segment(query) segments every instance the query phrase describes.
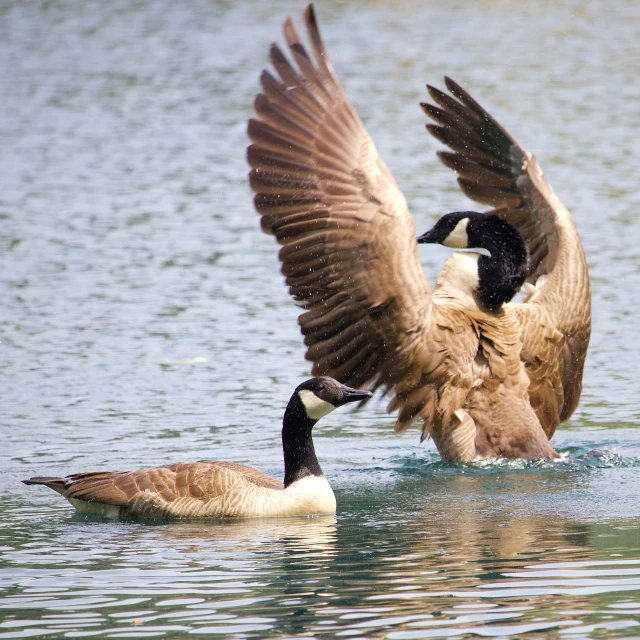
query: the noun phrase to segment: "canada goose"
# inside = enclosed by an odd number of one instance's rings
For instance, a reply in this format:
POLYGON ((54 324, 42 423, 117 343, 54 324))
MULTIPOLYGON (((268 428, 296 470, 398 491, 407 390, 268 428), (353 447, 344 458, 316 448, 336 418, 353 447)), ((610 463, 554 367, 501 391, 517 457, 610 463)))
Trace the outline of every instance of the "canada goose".
POLYGON ((445 461, 466 461, 496 456, 529 458, 557 456, 549 442, 558 424, 570 418, 578 403, 590 331, 590 285, 583 249, 571 216, 548 184, 535 159, 459 85, 445 77, 448 93, 427 86, 435 105, 421 104, 424 110, 437 124, 426 125, 429 132, 453 150, 438 153, 443 163, 456 171, 461 189, 475 201, 495 207, 484 214, 466 212, 447 215, 418 240, 478 251, 452 254, 430 291, 419 259, 414 224, 404 198, 339 83, 328 59, 311 4, 304 15, 313 57, 308 54, 290 18, 284 21, 284 34, 297 69, 274 43, 269 53, 279 78, 264 70, 261 76, 262 92, 254 99, 257 116, 248 124, 250 179, 263 230, 274 235, 283 247, 279 254, 290 291, 306 310, 298 317, 314 374, 330 375, 354 387, 381 388, 392 397, 387 411, 399 410, 395 429, 401 433, 419 417, 423 418, 422 439, 431 436, 445 461), (520 305, 509 302, 523 280, 526 296, 520 305), (518 237, 524 238, 530 256, 528 267, 518 237))
POLYGON ((198 462, 173 464, 151 469, 128 472, 101 471, 70 475, 65 478, 35 477, 22 481, 28 485, 45 485, 60 493, 80 512, 102 514, 110 517, 135 516, 151 518, 202 517, 220 518, 285 516, 335 513, 336 505, 334 494, 319 465, 312 440, 312 429, 318 420, 340 406, 371 397, 371 392, 349 388, 328 377, 315 377, 299 385, 291 397, 283 418, 282 438, 285 472, 284 483, 254 468, 236 463, 204 460, 198 462))

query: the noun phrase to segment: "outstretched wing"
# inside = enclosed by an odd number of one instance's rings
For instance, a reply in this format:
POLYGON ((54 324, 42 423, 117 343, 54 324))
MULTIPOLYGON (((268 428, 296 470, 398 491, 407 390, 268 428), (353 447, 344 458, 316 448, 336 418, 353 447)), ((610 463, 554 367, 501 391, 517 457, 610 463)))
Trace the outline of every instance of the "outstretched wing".
POLYGON ((395 388, 396 398, 393 408, 401 407, 398 429, 407 426, 426 404, 424 382, 436 368, 453 366, 446 360, 446 349, 429 330, 433 313, 428 285, 418 256, 414 224, 404 198, 336 78, 324 48, 311 5, 304 14, 313 57, 305 49, 290 18, 284 22, 284 34, 297 69, 274 43, 269 53, 279 79, 264 71, 261 76, 262 92, 254 100, 258 119, 250 120, 248 132, 253 143, 248 149, 251 187, 256 191, 255 205, 262 218, 262 229, 275 235, 282 248, 279 255, 290 291, 306 311, 298 318, 315 375, 330 375, 349 385, 395 388))
POLYGON ((525 302, 515 306, 522 325, 523 357, 530 380, 531 403, 549 438, 557 425, 571 416, 579 401, 583 369, 590 335, 591 322, 589 277, 583 249, 572 218, 555 194, 532 155, 528 152, 461 87, 449 78, 444 79, 450 95, 430 86, 428 91, 437 106, 423 103, 423 109, 438 125, 426 125, 431 134, 453 150, 438 153, 443 163, 458 173, 458 181, 464 193, 477 202, 495 207, 492 211, 518 228, 528 244, 531 256, 531 272, 527 280, 525 302))

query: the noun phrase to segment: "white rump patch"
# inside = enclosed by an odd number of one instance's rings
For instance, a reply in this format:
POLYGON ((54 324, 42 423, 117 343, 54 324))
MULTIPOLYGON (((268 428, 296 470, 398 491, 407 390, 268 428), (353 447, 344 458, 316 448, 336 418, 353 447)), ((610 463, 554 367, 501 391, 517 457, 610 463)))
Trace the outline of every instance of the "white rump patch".
POLYGON ((455 227, 442 243, 442 245, 453 248, 468 248, 469 244, 467 230, 467 226, 469 222, 469 218, 464 218, 459 221, 455 227))
POLYGON ((311 390, 300 390, 298 394, 305 408, 308 417, 314 420, 318 420, 330 413, 336 408, 334 405, 319 398, 311 390))

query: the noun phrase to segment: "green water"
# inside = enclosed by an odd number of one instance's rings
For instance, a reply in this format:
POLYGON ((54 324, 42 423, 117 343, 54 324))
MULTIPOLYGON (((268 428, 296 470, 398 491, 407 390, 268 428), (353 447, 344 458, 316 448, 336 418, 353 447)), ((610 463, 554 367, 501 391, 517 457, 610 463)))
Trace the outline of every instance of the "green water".
POLYGON ((634 469, 608 465, 621 463, 596 457, 587 463, 603 467, 511 470, 506 463, 443 469, 441 464, 423 459, 408 461, 390 473, 390 479, 378 483, 373 472, 363 479, 340 483, 338 516, 259 521, 143 523, 130 521, 111 522, 71 515, 68 508, 25 505, 6 508, 3 515, 13 523, 4 529, 2 584, 5 596, 0 603, 2 638, 43 634, 52 637, 181 637, 188 634, 218 634, 231 637, 374 637, 407 638, 480 636, 501 637, 531 633, 537 638, 547 633, 574 638, 636 635, 640 610, 640 551, 637 517, 611 518, 611 512, 592 520, 599 497, 593 494, 636 474, 634 469))
MULTIPOLYGON (((280 419, 293 388, 309 374, 293 306, 282 283, 274 240, 260 233, 246 178, 246 123, 268 48, 286 14, 300 15, 304 6, 293 2, 65 1, 4 2, 0 7, 0 360, 0 639, 104 637, 360 638, 494 637, 573 638, 640 637, 639 439, 636 382, 640 298, 638 170, 640 163, 638 92, 640 8, 636 1, 600 2, 322 2, 316 7, 335 68, 412 208, 419 233, 444 212, 469 207, 449 171, 439 165, 418 104, 446 72, 467 87, 537 158, 560 197, 572 211, 583 239, 592 276, 595 321, 580 408, 552 441, 565 458, 554 463, 493 462, 470 465, 444 465, 430 442, 420 445, 418 429, 396 437, 382 399, 355 413, 343 409, 322 420, 314 434, 318 456, 339 500, 336 517, 234 522, 140 522, 81 518, 53 492, 20 484, 22 477, 100 469, 127 470, 183 460, 214 458, 247 463, 281 478, 280 419)), ((449 252, 432 246, 421 253, 431 282, 449 252)))

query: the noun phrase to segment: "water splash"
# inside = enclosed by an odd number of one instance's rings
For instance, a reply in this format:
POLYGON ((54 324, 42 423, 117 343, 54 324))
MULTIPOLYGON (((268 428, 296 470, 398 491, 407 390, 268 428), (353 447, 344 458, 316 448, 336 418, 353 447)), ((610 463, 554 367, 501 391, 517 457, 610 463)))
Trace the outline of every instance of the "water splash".
POLYGON ((450 463, 439 460, 426 460, 422 457, 415 455, 409 458, 396 458, 395 462, 399 465, 395 471, 401 475, 480 475, 502 474, 506 472, 521 473, 536 473, 545 472, 549 473, 570 471, 577 472, 593 469, 610 468, 631 468, 640 467, 640 458, 621 455, 614 449, 594 449, 581 454, 573 448, 569 448, 559 452, 561 457, 554 460, 543 459, 527 460, 519 459, 493 458, 472 462, 450 463))

